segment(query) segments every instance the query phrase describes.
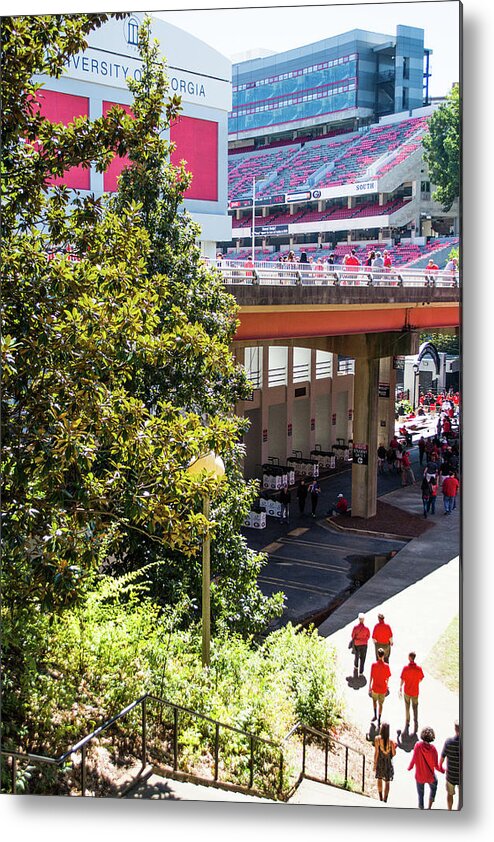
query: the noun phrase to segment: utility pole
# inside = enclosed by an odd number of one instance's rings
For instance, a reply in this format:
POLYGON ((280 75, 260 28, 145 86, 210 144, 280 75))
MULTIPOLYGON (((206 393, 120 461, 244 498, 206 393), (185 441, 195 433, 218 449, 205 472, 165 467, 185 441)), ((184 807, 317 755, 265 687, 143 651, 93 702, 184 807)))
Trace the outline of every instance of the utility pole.
POLYGON ((256 180, 254 176, 253 181, 253 190, 252 199, 253 197, 252 208, 252 261, 254 264, 255 258, 255 194, 256 180))

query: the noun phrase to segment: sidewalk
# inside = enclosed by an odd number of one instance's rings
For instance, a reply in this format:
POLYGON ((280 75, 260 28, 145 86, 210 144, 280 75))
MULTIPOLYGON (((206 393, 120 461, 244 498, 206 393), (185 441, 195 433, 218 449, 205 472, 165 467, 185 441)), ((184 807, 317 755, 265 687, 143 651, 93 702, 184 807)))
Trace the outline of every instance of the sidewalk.
MULTIPOLYGON (((440 498, 435 519, 435 528, 410 542, 371 579, 357 591, 319 627, 319 632, 336 650, 341 679, 340 688, 347 704, 347 717, 365 732, 369 731, 372 714, 372 702, 368 695, 368 682, 371 665, 375 659, 373 643, 369 645, 364 674, 366 685, 355 690, 346 679, 353 680, 353 658, 348 648, 351 632, 360 611, 366 613, 366 624, 372 631, 380 609, 393 629, 394 641, 390 659, 391 677, 389 688, 391 693, 384 702, 383 721, 390 722, 392 739, 396 740, 397 730, 404 728, 404 703, 398 694, 401 670, 408 661, 408 652, 413 649, 417 654, 417 663, 422 666, 439 638, 460 611, 461 566, 458 556, 460 517, 458 508, 450 517, 444 517, 440 498)), ((439 754, 446 738, 454 734, 454 722, 460 715, 460 700, 458 694, 452 692, 425 671, 425 677, 421 685, 419 701, 419 732, 426 725, 432 725, 436 734, 435 745, 439 754)), ((388 802, 391 807, 417 807, 414 773, 407 771, 414 743, 408 743, 403 748, 399 747, 394 763, 395 775, 388 802)), ((384 499, 396 506, 416 511, 416 492, 411 487, 389 493, 384 499)), ((446 809, 445 777, 437 772, 439 782, 435 808, 446 809)))

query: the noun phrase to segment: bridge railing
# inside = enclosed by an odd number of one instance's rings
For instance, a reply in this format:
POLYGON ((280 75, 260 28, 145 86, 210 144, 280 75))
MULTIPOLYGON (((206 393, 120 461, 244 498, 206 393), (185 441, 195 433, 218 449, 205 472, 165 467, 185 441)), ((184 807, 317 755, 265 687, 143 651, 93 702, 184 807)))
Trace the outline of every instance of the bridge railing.
POLYGON ((209 260, 208 264, 216 267, 221 273, 226 285, 313 286, 333 286, 418 287, 455 288, 459 286, 459 271, 444 270, 432 270, 424 268, 384 268, 380 269, 363 266, 348 267, 341 265, 328 266, 301 264, 274 264, 266 261, 257 261, 251 265, 231 260, 209 260))

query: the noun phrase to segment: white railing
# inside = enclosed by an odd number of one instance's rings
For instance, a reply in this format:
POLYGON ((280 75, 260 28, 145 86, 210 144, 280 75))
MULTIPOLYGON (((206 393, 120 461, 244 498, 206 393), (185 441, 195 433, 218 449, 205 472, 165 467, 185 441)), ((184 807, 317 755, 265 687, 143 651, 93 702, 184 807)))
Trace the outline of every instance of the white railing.
POLYGON ((455 288, 459 286, 459 271, 444 270, 432 270, 425 268, 384 268, 380 269, 363 266, 346 267, 340 264, 332 266, 326 265, 318 268, 314 265, 291 263, 275 263, 267 261, 257 261, 252 264, 248 261, 246 266, 242 261, 226 260, 206 260, 208 264, 218 268, 226 285, 300 285, 305 286, 322 285, 327 286, 422 287, 455 288))

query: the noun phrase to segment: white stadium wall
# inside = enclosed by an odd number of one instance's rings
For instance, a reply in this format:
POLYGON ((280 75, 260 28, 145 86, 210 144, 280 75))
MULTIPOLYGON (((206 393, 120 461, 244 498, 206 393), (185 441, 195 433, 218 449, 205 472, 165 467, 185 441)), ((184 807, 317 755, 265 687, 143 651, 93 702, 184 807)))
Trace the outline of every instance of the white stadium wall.
MULTIPOLYGON (((192 183, 184 198, 184 205, 201 228, 200 240, 202 253, 214 258, 217 241, 231 239, 231 221, 228 215, 227 175, 228 113, 231 108, 231 62, 215 50, 182 30, 153 17, 151 35, 158 40, 162 54, 166 59, 171 93, 179 95, 182 101, 181 115, 170 128, 166 137, 177 145, 171 156, 172 164, 184 159, 193 175, 192 183)), ((128 19, 111 20, 89 36, 87 49, 69 60, 66 73, 60 78, 36 77, 44 85, 39 97, 42 112, 51 120, 66 123, 81 115, 94 119, 107 112, 112 105, 118 104, 130 111, 132 96, 127 88, 126 77, 139 78, 141 65, 137 44, 138 29, 144 18, 144 13, 133 13, 128 19)), ((115 159, 104 174, 72 167, 59 181, 74 189, 93 192, 97 195, 116 190, 118 176, 125 165, 125 159, 115 159)))

